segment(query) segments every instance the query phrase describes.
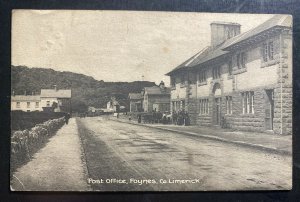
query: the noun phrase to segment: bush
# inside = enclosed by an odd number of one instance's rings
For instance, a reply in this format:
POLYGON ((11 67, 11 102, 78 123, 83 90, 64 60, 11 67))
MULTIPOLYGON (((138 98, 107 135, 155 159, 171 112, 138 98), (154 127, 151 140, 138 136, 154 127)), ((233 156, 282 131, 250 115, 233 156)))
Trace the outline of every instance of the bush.
POLYGON ((64 117, 56 119, 50 120, 49 120, 41 124, 38 124, 34 127, 29 130, 25 129, 27 130, 17 131, 13 132, 11 139, 11 166, 13 170, 18 165, 22 164, 31 158, 36 151, 41 148, 42 145, 47 141, 49 137, 55 134, 55 132, 64 125, 65 121, 64 117))

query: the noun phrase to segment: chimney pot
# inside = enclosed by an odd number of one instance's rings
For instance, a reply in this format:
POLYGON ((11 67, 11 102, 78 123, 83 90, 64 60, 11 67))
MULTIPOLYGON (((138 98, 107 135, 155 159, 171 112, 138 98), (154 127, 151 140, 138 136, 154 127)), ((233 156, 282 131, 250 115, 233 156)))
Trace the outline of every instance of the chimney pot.
POLYGON ((235 36, 240 34, 240 29, 241 25, 237 23, 225 22, 212 22, 211 25, 211 46, 214 47, 215 47, 221 44, 225 41, 235 36))

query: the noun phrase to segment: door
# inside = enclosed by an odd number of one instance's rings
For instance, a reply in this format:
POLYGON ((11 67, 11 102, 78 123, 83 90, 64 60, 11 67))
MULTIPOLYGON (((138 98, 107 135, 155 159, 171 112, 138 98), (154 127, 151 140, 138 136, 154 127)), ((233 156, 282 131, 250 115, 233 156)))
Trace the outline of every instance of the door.
POLYGON ((221 98, 215 98, 214 109, 214 114, 213 112, 214 116, 214 124, 216 125, 220 125, 221 123, 221 98))
POLYGON ((273 126, 274 110, 274 91, 273 89, 271 90, 266 90, 265 107, 265 129, 268 130, 273 130, 273 126))

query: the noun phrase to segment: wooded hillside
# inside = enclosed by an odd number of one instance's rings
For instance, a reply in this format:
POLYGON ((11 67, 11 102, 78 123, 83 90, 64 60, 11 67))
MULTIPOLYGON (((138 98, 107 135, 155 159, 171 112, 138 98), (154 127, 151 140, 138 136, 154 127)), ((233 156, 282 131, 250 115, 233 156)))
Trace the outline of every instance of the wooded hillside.
POLYGON ((154 82, 145 81, 123 82, 106 82, 102 80, 98 81, 92 77, 77 73, 56 71, 52 69, 38 68, 30 68, 23 66, 11 66, 11 75, 12 91, 17 95, 31 94, 40 94, 40 89, 53 88, 55 84, 59 89, 72 89, 72 107, 73 111, 81 112, 86 110, 88 106, 98 107, 105 107, 111 96, 115 96, 120 103, 128 108, 129 104, 128 97, 128 93, 133 92, 140 92, 145 87, 155 86, 154 82))

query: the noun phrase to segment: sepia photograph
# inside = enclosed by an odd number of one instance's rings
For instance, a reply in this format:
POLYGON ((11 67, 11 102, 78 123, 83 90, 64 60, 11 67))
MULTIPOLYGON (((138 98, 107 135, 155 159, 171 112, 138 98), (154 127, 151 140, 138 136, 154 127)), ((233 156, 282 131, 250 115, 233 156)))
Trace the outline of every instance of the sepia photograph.
POLYGON ((293 53, 293 19, 291 15, 275 14, 224 13, 106 10, 39 10, 17 9, 12 11, 11 46, 11 121, 10 191, 79 191, 83 192, 132 191, 233 191, 292 190, 292 183, 293 53))

